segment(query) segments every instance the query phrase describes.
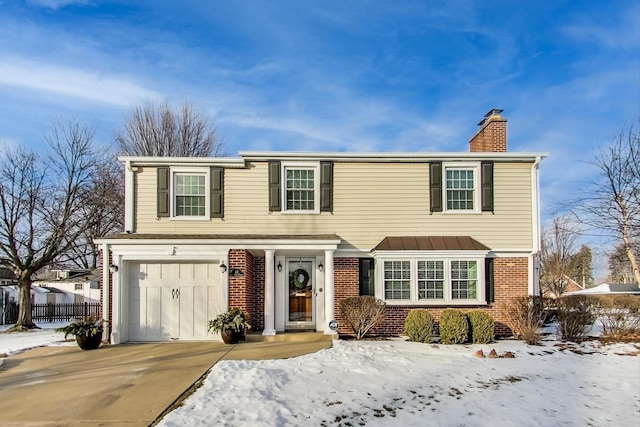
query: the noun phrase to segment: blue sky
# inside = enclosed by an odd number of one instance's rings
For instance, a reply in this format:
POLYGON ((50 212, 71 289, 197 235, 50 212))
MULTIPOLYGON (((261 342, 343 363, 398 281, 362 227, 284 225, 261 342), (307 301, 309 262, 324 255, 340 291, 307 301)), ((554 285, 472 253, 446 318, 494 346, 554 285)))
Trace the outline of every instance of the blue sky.
POLYGON ((38 147, 53 117, 74 118, 97 127, 99 143, 112 145, 114 132, 133 107, 149 100, 190 101, 213 117, 230 156, 244 150, 368 151, 468 151, 468 142, 484 114, 492 108, 501 108, 509 119, 509 151, 550 153, 542 166, 542 195, 545 212, 575 193, 592 172, 585 163, 595 148, 640 118, 640 2, 636 0, 584 1, 404 1, 298 1, 200 1, 0 0, 0 141, 38 147))

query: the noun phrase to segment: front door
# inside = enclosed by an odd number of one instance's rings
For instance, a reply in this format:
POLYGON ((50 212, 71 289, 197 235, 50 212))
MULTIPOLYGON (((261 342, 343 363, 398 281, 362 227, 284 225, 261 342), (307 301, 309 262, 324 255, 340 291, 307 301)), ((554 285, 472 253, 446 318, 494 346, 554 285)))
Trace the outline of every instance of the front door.
POLYGON ((287 259, 287 306, 286 329, 314 329, 315 325, 314 306, 315 306, 314 289, 314 259, 305 258, 297 258, 295 259, 287 259))

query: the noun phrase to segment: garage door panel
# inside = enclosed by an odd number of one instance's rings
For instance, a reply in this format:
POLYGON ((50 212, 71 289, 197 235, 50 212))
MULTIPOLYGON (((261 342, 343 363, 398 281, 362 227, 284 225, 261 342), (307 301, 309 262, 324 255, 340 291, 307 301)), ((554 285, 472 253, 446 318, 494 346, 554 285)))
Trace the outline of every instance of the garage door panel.
POLYGON ((209 334, 207 330, 208 321, 227 308, 222 305, 222 288, 220 284, 220 271, 217 263, 169 263, 131 263, 130 267, 129 300, 130 304, 129 313, 129 335, 131 340, 141 341, 192 340, 218 339, 217 334, 209 334))

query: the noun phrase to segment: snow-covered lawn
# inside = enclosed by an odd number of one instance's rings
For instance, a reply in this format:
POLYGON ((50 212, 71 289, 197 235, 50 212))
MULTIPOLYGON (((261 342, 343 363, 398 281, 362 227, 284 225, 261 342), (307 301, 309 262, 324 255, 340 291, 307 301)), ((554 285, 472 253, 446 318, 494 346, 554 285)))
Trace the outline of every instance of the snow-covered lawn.
MULTIPOLYGON (((164 426, 360 426, 495 426, 583 425, 602 426, 640 426, 640 343, 603 345, 594 340, 582 344, 560 343, 551 336, 540 346, 529 346, 522 342, 507 340, 487 345, 448 346, 405 342, 399 339, 384 341, 337 341, 332 348, 308 355, 284 360, 241 361, 222 361, 215 365, 201 387, 177 409, 165 417, 160 424, 164 426), (516 358, 482 359, 472 356, 480 348, 486 354, 494 348, 500 356, 509 350, 516 358)), ((46 329, 35 332, 0 335, 0 353, 11 353, 41 345, 76 345, 62 342, 62 334, 46 329)))

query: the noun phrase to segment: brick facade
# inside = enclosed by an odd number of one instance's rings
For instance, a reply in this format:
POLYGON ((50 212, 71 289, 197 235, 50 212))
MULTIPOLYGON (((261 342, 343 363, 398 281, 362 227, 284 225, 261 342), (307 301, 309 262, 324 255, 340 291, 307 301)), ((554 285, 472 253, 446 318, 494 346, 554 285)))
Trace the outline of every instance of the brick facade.
POLYGON ((228 272, 229 288, 229 308, 239 307, 247 313, 250 319, 255 319, 254 302, 254 284, 255 272, 254 257, 249 251, 243 250, 235 250, 231 249, 228 254, 229 260, 228 272), (240 271, 236 274, 231 273, 240 271))
MULTIPOLYGON (((506 302, 512 297, 528 295, 528 258, 495 258, 494 263, 494 286, 495 302, 482 306, 456 306, 455 308, 465 311, 480 309, 491 315, 496 322, 496 334, 503 336, 511 335, 511 331, 505 325, 499 309, 500 304, 506 302)), ((358 278, 358 258, 336 258, 335 262, 336 316, 340 324, 339 332, 348 334, 352 333, 343 323, 343 318, 340 312, 340 301, 346 297, 358 296, 359 291, 358 278)), ((380 336, 397 336, 403 333, 406 315, 412 308, 425 308, 438 320, 442 311, 448 307, 404 306, 395 306, 388 305, 385 318, 383 322, 371 330, 370 334, 380 336)))
MULTIPOLYGON (((230 250, 229 255, 229 269, 239 269, 244 272, 243 276, 229 276, 229 307, 240 307, 249 314, 254 332, 264 330, 265 257, 255 257, 247 250, 230 250)), ((456 306, 455 308, 465 311, 480 309, 490 314, 496 320, 496 335, 509 336, 511 331, 504 324, 499 308, 500 304, 508 302, 511 297, 528 295, 528 257, 511 257, 509 258, 494 258, 494 286, 495 302, 482 306, 456 306)), ((357 297, 359 293, 359 258, 334 258, 335 317, 339 324, 339 333, 349 335, 351 331, 346 324, 340 308, 340 301, 349 297, 357 297)), ((438 320, 446 306, 429 307, 419 306, 396 306, 388 305, 384 321, 369 332, 373 336, 397 336, 403 333, 406 315, 412 308, 425 308, 438 320)))

